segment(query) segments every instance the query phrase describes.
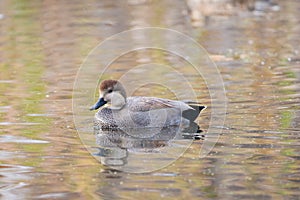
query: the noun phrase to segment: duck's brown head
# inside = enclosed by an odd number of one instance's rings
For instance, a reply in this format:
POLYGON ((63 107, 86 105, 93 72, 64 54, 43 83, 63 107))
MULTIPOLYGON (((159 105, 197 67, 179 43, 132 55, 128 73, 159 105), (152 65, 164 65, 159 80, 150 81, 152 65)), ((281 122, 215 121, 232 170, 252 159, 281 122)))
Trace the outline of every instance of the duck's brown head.
POLYGON ((100 96, 98 101, 89 109, 92 110, 96 110, 107 103, 108 103, 111 109, 121 109, 126 103, 126 93, 124 88, 120 82, 116 80, 105 80, 100 83, 99 92, 100 96))

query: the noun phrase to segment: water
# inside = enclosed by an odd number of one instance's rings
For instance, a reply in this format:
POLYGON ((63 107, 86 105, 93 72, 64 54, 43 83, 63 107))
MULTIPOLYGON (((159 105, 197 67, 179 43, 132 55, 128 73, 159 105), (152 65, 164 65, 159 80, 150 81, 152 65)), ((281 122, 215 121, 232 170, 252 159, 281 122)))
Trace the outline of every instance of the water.
MULTIPOLYGON (((280 1, 278 6, 257 4, 258 8, 252 12, 248 12, 244 5, 222 14, 212 12, 192 23, 189 20, 186 4, 182 1, 103 1, 75 1, 71 4, 67 1, 33 1, 5 0, 0 2, 0 125, 1 143, 0 166, 0 199, 131 199, 140 198, 155 199, 159 198, 174 199, 299 199, 300 175, 299 80, 300 74, 299 33, 300 35, 299 14, 300 2, 294 0, 280 1), (166 168, 147 174, 131 174, 108 169, 95 160, 82 144, 73 123, 72 106, 72 92, 77 70, 90 50, 107 37, 124 30, 144 26, 155 26, 171 28, 189 34, 204 46, 218 66, 224 81, 228 103, 225 125, 213 128, 221 129, 223 133, 213 150, 205 158, 199 158, 199 151, 204 141, 196 140, 180 158, 166 168)), ((110 76, 117 77, 130 66, 142 62, 147 62, 148 57, 137 56, 132 53, 116 62, 112 68, 110 76)), ((138 94, 151 95, 172 98, 172 94, 162 88, 150 86, 155 89, 140 88, 138 94)), ((208 107, 199 120, 202 130, 207 132, 211 111, 208 107)), ((211 100, 204 84, 200 84, 201 100, 205 105, 210 105, 211 100)), ((160 61, 165 55, 153 52, 147 54, 160 61)), ((193 84, 197 85, 199 80, 195 79, 193 84)), ((206 141, 211 137, 207 134, 206 141)))

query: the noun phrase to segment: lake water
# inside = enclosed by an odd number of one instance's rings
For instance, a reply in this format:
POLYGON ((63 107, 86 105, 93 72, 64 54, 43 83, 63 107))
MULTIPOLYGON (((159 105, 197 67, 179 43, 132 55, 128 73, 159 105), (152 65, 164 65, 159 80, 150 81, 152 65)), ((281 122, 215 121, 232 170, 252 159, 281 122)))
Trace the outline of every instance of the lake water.
MULTIPOLYGON (((293 0, 281 1, 276 5, 256 1, 255 11, 248 11, 245 5, 238 5, 221 13, 215 12, 208 13, 191 23, 187 5, 184 1, 149 1, 107 1, 41 1, 1 0, 0 5, 0 141, 1 145, 0 160, 0 199, 141 199, 300 199, 300 193, 300 47, 300 1, 293 0), (150 26, 161 27, 177 30, 192 37, 207 50, 212 60, 216 63, 221 74, 226 92, 227 106, 225 122, 213 127, 215 131, 222 131, 217 143, 207 155, 200 158, 199 153, 203 144, 213 138, 213 132, 208 131, 212 112, 212 99, 204 80, 192 75, 193 71, 183 67, 183 61, 162 51, 147 50, 126 54, 111 65, 104 78, 118 78, 134 65, 154 62, 169 65, 177 65, 178 70, 187 76, 202 103, 208 106, 202 113, 198 121, 205 136, 204 140, 194 140, 182 156, 164 168, 148 173, 130 173, 113 170, 103 165, 92 156, 83 144, 76 129, 73 117, 77 107, 72 110, 73 88, 79 68, 90 51, 99 43, 114 34, 130 29, 150 26)), ((165 98, 174 98, 174 93, 157 85, 151 85, 137 90, 136 95, 157 96, 165 98)), ((175 91, 184 92, 185 88, 177 82, 181 80, 166 71, 154 71, 148 76, 159 81, 163 72, 165 79, 172 79, 175 91)), ((122 45, 116 41, 106 51, 112 53, 122 45)), ((144 77, 143 70, 137 71, 130 81, 144 77)), ((93 112, 88 111, 86 116, 92 124, 93 112)), ((96 88, 97 82, 90 82, 84 86, 96 88)), ((86 134, 89 139, 95 137, 89 129, 86 134)), ((208 75, 207 79, 215 78, 208 68, 208 75)), ((171 40, 176 47, 181 41, 171 40)), ((88 75, 99 73, 87 70, 88 75)), ((94 98, 85 103, 94 102, 94 98)))

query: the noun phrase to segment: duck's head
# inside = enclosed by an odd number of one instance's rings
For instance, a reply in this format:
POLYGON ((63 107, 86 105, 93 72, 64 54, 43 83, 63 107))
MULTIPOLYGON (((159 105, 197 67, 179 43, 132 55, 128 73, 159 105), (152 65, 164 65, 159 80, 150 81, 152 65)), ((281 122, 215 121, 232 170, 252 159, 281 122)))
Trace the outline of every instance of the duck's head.
POLYGON ((105 80, 100 83, 99 92, 100 96, 98 100, 90 109, 91 110, 96 110, 102 106, 106 104, 108 104, 110 109, 121 109, 126 103, 126 93, 124 88, 121 83, 116 80, 105 80))

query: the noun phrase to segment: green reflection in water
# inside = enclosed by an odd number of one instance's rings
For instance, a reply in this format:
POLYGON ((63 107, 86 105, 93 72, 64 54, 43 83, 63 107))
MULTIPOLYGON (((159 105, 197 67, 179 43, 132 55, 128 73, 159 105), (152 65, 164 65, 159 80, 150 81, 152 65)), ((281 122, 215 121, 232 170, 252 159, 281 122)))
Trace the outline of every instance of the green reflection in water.
MULTIPOLYGON (((289 128, 292 122, 293 118, 293 112, 290 110, 285 110, 281 112, 281 121, 280 119, 281 128, 284 129, 289 128)), ((291 86, 295 84, 293 80, 296 76, 297 75, 293 72, 291 71, 282 72, 284 73, 285 78, 279 81, 277 84, 280 87, 286 87, 291 86)), ((292 95, 296 93, 297 92, 292 89, 288 88, 284 88, 279 90, 282 97, 280 99, 281 101, 285 101, 286 102, 291 100, 289 95, 292 95)))
MULTIPOLYGON (((43 63, 44 57, 42 53, 41 38, 41 29, 39 20, 39 14, 38 9, 41 2, 35 1, 29 1, 17 0, 12 2, 9 6, 12 10, 10 19, 11 27, 8 33, 8 53, 10 57, 8 60, 9 64, 5 64, 0 68, 3 68, 7 65, 12 65, 14 72, 14 78, 16 81, 14 91, 19 97, 9 102, 17 112, 19 117, 19 120, 24 123, 37 123, 40 125, 24 126, 19 129, 21 135, 27 138, 36 139, 42 139, 40 134, 48 131, 49 127, 50 119, 42 115, 44 112, 41 102, 45 97, 45 84, 41 78, 44 72, 44 67, 43 63), (35 116, 34 114, 40 114, 35 116)), ((18 148, 22 149, 26 152, 33 152, 42 153, 47 144, 22 144, 18 144, 18 148)), ((41 162, 40 155, 29 159, 25 159, 23 165, 36 166, 41 162)), ((11 70, 10 68, 6 68, 6 70, 11 70)))
POLYGON ((284 128, 289 128, 292 120, 292 115, 291 111, 283 111, 281 114, 281 128, 286 129, 284 128))

